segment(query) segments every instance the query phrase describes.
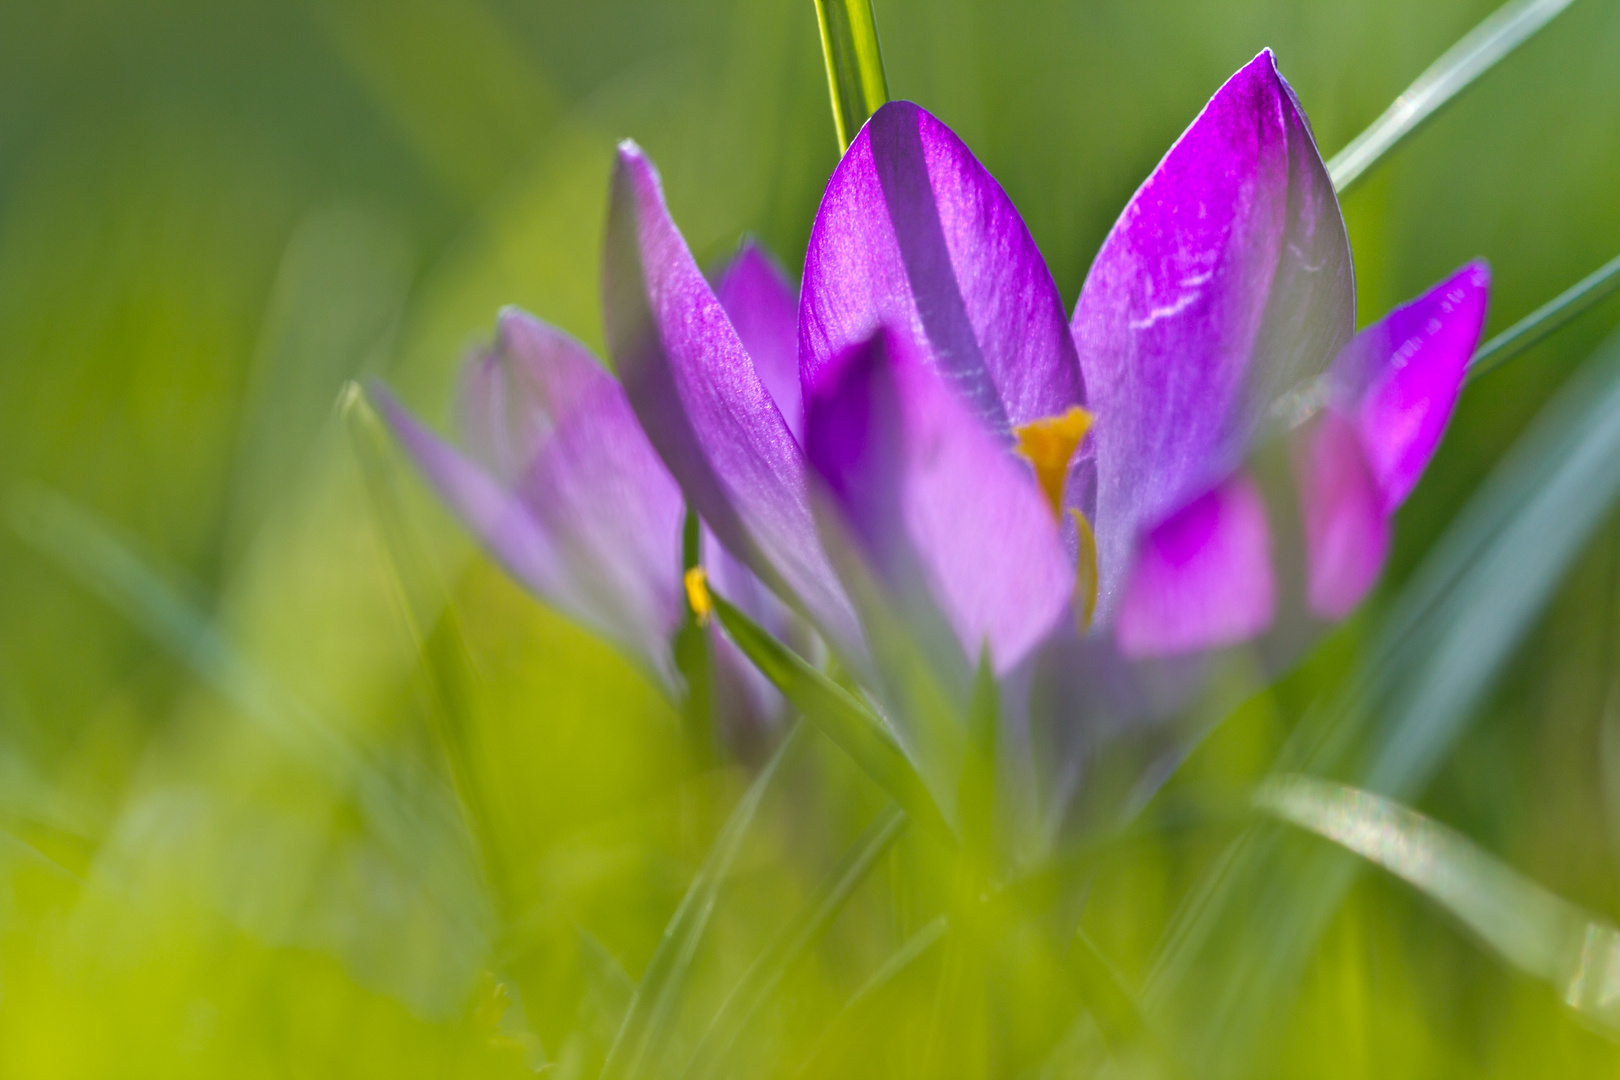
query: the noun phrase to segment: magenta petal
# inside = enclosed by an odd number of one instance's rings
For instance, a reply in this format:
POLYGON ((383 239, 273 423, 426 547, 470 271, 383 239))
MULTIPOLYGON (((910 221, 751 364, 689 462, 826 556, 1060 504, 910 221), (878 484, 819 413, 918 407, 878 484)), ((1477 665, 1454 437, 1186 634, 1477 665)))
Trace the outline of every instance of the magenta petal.
MULTIPOLYGON (((807 409, 807 453, 840 515, 842 530, 852 535, 878 579, 896 596, 899 611, 916 612, 919 598, 943 615, 970 660, 986 642, 998 673, 1014 665, 1051 628, 1069 602, 1075 578, 1053 516, 1028 469, 1016 461, 948 385, 913 354, 903 335, 884 333, 845 355, 807 409)), ((836 551, 840 537, 828 536, 836 551)), ((862 591, 851 581, 852 596, 862 591)))
POLYGON ((604 258, 604 310, 607 338, 631 403, 645 431, 690 501, 723 544, 787 597, 797 602, 830 638, 847 646, 860 641, 853 615, 818 544, 808 502, 808 480, 803 455, 719 301, 704 278, 669 215, 656 170, 636 146, 628 142, 620 146, 613 177, 604 258))
POLYGON ((1114 631, 1123 654, 1134 657, 1171 655, 1242 642, 1269 626, 1276 606, 1269 526, 1259 489, 1246 474, 1238 473, 1191 502, 1148 532, 1123 592, 1114 631))
POLYGON ((1468 361, 1478 344, 1486 314, 1490 276, 1484 262, 1472 262, 1416 300, 1398 308, 1356 337, 1334 364, 1331 391, 1337 404, 1356 415, 1363 448, 1383 495, 1383 510, 1391 511, 1408 497, 1438 446, 1462 387, 1468 361))
POLYGON ((850 146, 828 184, 811 234, 801 292, 799 365, 807 396, 814 394, 838 356, 868 340, 881 326, 902 329, 995 432, 1063 411, 1083 399, 1078 365, 1062 302, 1043 259, 1008 196, 953 133, 926 111, 908 102, 893 102, 878 109, 850 146))
POLYGON ((797 343, 798 294, 780 268, 754 241, 748 240, 723 272, 715 290, 758 374, 795 437, 802 437, 803 407, 798 368, 797 343))
POLYGON ((1133 197, 1101 248, 1086 281, 1072 323, 1095 424, 1097 499, 1095 524, 1100 564, 1099 618, 1106 618, 1114 606, 1141 529, 1169 513, 1238 467, 1261 419, 1275 397, 1320 374, 1349 337, 1353 326, 1353 283, 1349 250, 1335 195, 1297 101, 1266 50, 1226 82, 1133 197))
POLYGON ((1334 620, 1347 616, 1376 581, 1390 545, 1390 524, 1379 485, 1372 475, 1355 424, 1329 408, 1302 434, 1304 441, 1297 453, 1296 465, 1306 544, 1309 607, 1315 615, 1334 620))

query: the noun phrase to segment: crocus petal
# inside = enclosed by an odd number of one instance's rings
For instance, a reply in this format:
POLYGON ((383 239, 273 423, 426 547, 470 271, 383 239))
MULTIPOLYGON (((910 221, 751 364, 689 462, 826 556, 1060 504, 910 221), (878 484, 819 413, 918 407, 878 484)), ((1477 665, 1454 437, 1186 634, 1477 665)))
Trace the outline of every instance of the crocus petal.
POLYGON ((1417 299, 1397 309, 1355 338, 1333 365, 1330 392, 1340 407, 1353 411, 1372 474, 1377 479, 1386 512, 1395 508, 1409 495, 1438 446, 1461 389, 1468 361, 1477 345, 1485 321, 1490 278, 1487 265, 1473 261, 1417 299))
POLYGON ((997 672, 1010 668, 1050 629, 1067 605, 1074 578, 1054 516, 1028 470, 1017 462, 951 388, 917 356, 903 334, 884 332, 846 354, 808 406, 806 449, 814 469, 878 579, 898 596, 897 608, 909 613, 921 592, 950 624, 966 658, 975 658, 986 643, 997 672))
POLYGON ((604 309, 607 338, 633 408, 648 436, 692 504, 725 545, 768 583, 799 604, 832 640, 858 649, 859 634, 853 615, 818 544, 809 506, 808 479, 803 455, 743 345, 669 215, 657 172, 635 144, 620 146, 613 177, 604 258, 604 309))
POLYGON ((507 486, 514 484, 543 441, 581 396, 612 382, 612 377, 586 348, 568 335, 517 308, 501 311, 494 343, 474 356, 464 369, 460 399, 461 427, 468 450, 507 486))
POLYGON ((1390 541, 1390 515, 1409 494, 1438 446, 1461 389, 1467 366, 1484 325, 1490 275, 1484 263, 1474 262, 1356 336, 1335 361, 1327 379, 1327 409, 1297 436, 1303 445, 1295 454, 1308 566, 1308 598, 1312 613, 1331 620, 1345 617, 1372 587, 1386 557, 1390 541))
MULTIPOLYGON (((1354 288, 1349 250, 1336 199, 1303 113, 1267 50, 1238 72, 1219 90, 1131 200, 1102 246, 1085 283, 1072 323, 1096 428, 1096 530, 1101 578, 1098 618, 1106 621, 1117 603, 1141 530, 1235 470, 1272 399, 1321 372, 1351 335, 1354 288)), ((1211 610, 1221 606, 1212 599, 1194 606, 1211 610)))
POLYGON ((1124 655, 1140 657, 1172 655, 1244 641, 1263 630, 1271 621, 1276 606, 1269 528, 1261 495, 1252 479, 1240 472, 1191 502, 1148 532, 1123 592, 1115 627, 1117 640, 1124 655))
POLYGON ((1072 338, 1065 328, 1063 304, 1044 261, 1008 196, 959 139, 928 112, 907 101, 880 107, 853 141, 828 184, 811 234, 801 292, 799 365, 807 398, 814 394, 838 356, 868 340, 881 325, 902 330, 993 430, 1010 439, 1010 428, 1083 404, 1082 384, 1072 338))
POLYGON ((1311 611, 1320 617, 1338 620, 1349 614, 1375 582, 1388 551, 1390 536, 1389 518, 1380 488, 1370 469, 1355 424, 1330 407, 1303 434, 1302 449, 1297 452, 1296 466, 1307 553, 1307 596, 1311 611))
POLYGON ((776 263, 753 240, 748 240, 726 268, 716 287, 716 294, 778 410, 796 438, 802 438, 803 407, 798 368, 797 347, 798 301, 796 291, 776 263))
POLYGON ((635 652, 664 664, 669 640, 683 615, 679 547, 685 508, 679 490, 643 434, 620 386, 610 381, 579 400, 557 427, 525 475, 518 490, 569 569, 574 584, 590 605, 589 618, 635 652))
POLYGON ((682 505, 679 492, 642 434, 618 385, 610 378, 577 401, 531 461, 516 491, 504 488, 490 472, 432 434, 380 386, 373 388, 390 426, 437 493, 507 571, 541 599, 618 644, 667 685, 674 683, 666 644, 680 618, 679 566, 682 505))
POLYGON ((576 588, 554 544, 535 517, 516 495, 503 488, 487 470, 436 436, 402 406, 384 386, 376 382, 369 388, 394 434, 442 500, 514 578, 547 601, 583 619, 591 606, 576 588))

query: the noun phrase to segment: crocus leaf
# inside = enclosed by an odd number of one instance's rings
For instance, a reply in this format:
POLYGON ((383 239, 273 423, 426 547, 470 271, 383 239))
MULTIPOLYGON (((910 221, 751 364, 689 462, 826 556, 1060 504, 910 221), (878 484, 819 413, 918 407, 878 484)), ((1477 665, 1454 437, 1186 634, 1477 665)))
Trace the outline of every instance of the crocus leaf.
POLYGON ((1083 930, 1077 930, 1067 960, 1067 966, 1086 1006, 1104 1037, 1116 1051, 1139 1041, 1150 1029, 1150 1023, 1135 991, 1129 986, 1124 977, 1083 930))
POLYGON ((807 903, 742 977, 714 1016, 683 1074, 687 1080, 707 1080, 721 1069, 736 1039, 775 991, 789 970, 825 933, 838 913, 878 862, 903 833, 910 820, 899 808, 891 805, 879 813, 807 903))
POLYGON ((877 715, 861 702, 765 632, 721 596, 713 596, 715 613, 734 643, 778 689, 786 699, 840 747, 927 832, 954 845, 954 836, 924 783, 877 715))
POLYGON ((1327 167, 1335 187, 1342 194, 1350 189, 1393 148, 1429 120, 1499 62, 1565 10, 1573 0, 1513 0, 1499 8, 1444 53, 1409 86, 1377 120, 1330 160, 1327 167))
POLYGON ((1620 996, 1612 992, 1620 975, 1620 930, 1525 878, 1461 835, 1402 805, 1362 790, 1307 776, 1283 775, 1266 782, 1255 794, 1256 806, 1281 820, 1314 833, 1400 877, 1452 914, 1506 961, 1533 977, 1549 982, 1571 1008, 1615 1034, 1620 1034, 1620 996))
POLYGON ((602 1068, 603 1080, 635 1080, 655 1068, 668 1036, 675 1010, 718 897, 719 890, 778 772, 804 739, 804 724, 798 723, 791 728, 730 815, 681 900, 641 978, 602 1068))
POLYGON ((1620 255, 1616 257, 1481 346, 1470 360, 1466 377, 1469 382, 1484 375, 1548 337, 1620 288, 1620 255))
POLYGON ((146 561, 107 524, 59 494, 35 487, 14 492, 8 508, 11 526, 21 538, 115 608, 302 765, 352 794, 367 827, 405 866, 436 858, 438 870, 429 877, 433 896, 447 914, 479 906, 477 869, 465 856, 465 833, 452 800, 437 786, 426 786, 388 767, 343 733, 351 726, 318 712, 245 656, 204 613, 197 603, 146 561))
POLYGON ((621 1025, 634 997, 636 985, 615 955, 594 935, 584 928, 576 926, 575 931, 580 956, 584 963, 586 977, 593 989, 592 1004, 600 1016, 600 1020, 608 1029, 615 1030, 621 1025))
POLYGON ((812 1065, 832 1041, 832 1037, 848 1019, 858 1014, 860 1007, 875 996, 930 951, 947 935, 949 921, 941 914, 913 933, 887 958, 846 1002, 829 1022, 799 1070, 799 1075, 807 1075, 812 1065))
POLYGON ((829 81, 829 89, 840 152, 846 148, 869 116, 888 100, 887 84, 870 0, 815 0, 829 81))
POLYGON ((966 849, 987 865, 994 839, 996 752, 999 735, 999 691, 987 649, 981 651, 967 715, 966 749, 957 801, 957 812, 966 849))
POLYGON ((407 623, 425 660, 432 726, 497 902, 504 905, 509 899, 508 882, 498 846, 490 832, 494 820, 473 770, 468 733, 463 729, 470 693, 477 680, 471 651, 463 635, 455 610, 402 500, 392 442, 384 425, 358 384, 350 382, 340 394, 339 411, 360 467, 373 518, 381 537, 386 565, 400 594, 407 623))
POLYGON ((337 781, 367 766, 360 752, 335 729, 244 657, 207 617, 197 603, 138 555, 111 527, 69 499, 47 489, 27 487, 13 493, 8 509, 10 526, 23 541, 64 568, 73 577, 120 612, 298 760, 337 781))

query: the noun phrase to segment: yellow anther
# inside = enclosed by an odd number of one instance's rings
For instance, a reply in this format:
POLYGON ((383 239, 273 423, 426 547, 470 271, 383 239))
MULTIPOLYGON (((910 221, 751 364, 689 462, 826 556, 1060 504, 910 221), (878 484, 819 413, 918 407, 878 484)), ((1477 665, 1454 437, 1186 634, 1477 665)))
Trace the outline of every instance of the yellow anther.
POLYGON ((713 605, 707 584, 706 571, 701 567, 693 567, 685 572, 683 581, 689 605, 698 626, 706 626, 712 614, 713 605))
POLYGON ((1078 406, 1073 406, 1060 415, 1039 419, 1014 429, 1018 453, 1032 464, 1038 481, 1055 516, 1061 516, 1064 484, 1070 460, 1093 423, 1093 414, 1078 406))
POLYGON ((1078 544, 1075 597, 1076 617, 1082 634, 1089 629, 1093 619, 1097 600, 1099 582, 1097 548, 1094 533, 1084 516, 1071 508, 1070 514, 1076 526, 1078 544))

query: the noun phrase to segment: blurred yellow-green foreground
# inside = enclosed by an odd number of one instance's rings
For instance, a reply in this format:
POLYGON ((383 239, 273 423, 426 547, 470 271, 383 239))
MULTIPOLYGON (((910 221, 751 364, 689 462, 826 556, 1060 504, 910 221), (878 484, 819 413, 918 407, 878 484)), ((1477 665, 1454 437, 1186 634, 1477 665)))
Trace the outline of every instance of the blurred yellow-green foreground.
MULTIPOLYGON (((377 373, 442 423, 462 351, 515 302, 599 347, 598 247, 612 146, 634 136, 662 167, 673 210, 701 261, 720 259, 749 231, 795 267, 836 148, 811 0, 10 0, 0 6, 0 978, 0 1077, 596 1076, 635 982, 751 774, 694 750, 673 710, 616 655, 533 602, 481 556, 396 459, 358 454, 336 407, 346 379, 377 373)), ((1162 1023, 1192 1034, 1117 1032, 1122 1007, 1083 1013, 1084 987, 1004 948, 1019 980, 961 989, 962 952, 939 949, 921 839, 907 834, 738 1026, 713 1076, 1074 1076, 1103 1028, 1117 1074, 1363 1077, 1594 1076, 1620 1071, 1620 1047, 1562 1003, 1560 988, 1497 955, 1407 884, 1367 868, 1328 904, 1293 973, 1229 986, 1255 944, 1217 928, 1162 1023), (1241 1019, 1242 1040, 1191 1030, 1218 1007, 1241 1019), (1142 1045, 1183 1045, 1166 1073, 1142 1045)), ((1269 44, 1332 154, 1494 5, 1493 0, 890 0, 876 4, 892 94, 924 103, 962 135, 1010 192, 1072 303, 1094 250, 1127 197, 1222 79, 1269 44)), ((1347 197, 1364 322, 1478 254, 1495 266, 1494 333, 1620 251, 1620 4, 1579 0, 1347 197)), ((1620 536, 1610 520, 1576 557, 1408 799, 1546 889, 1606 920, 1620 920, 1620 536)), ((1380 618, 1506 448, 1620 318, 1613 300, 1469 390, 1438 461, 1400 519, 1394 568, 1373 606, 1284 684, 1249 701, 1208 739, 1147 815, 1143 832, 1098 863, 1082 925, 1124 988, 1146 988, 1164 930, 1244 823, 1234 808, 1303 716, 1362 662, 1380 618)), ((824 741, 793 761, 744 838, 647 1075, 680 1076, 728 993, 783 934, 882 806, 876 790, 824 741)), ((1271 856, 1281 868, 1246 906, 1277 905, 1277 934, 1322 843, 1293 836, 1271 856)))

